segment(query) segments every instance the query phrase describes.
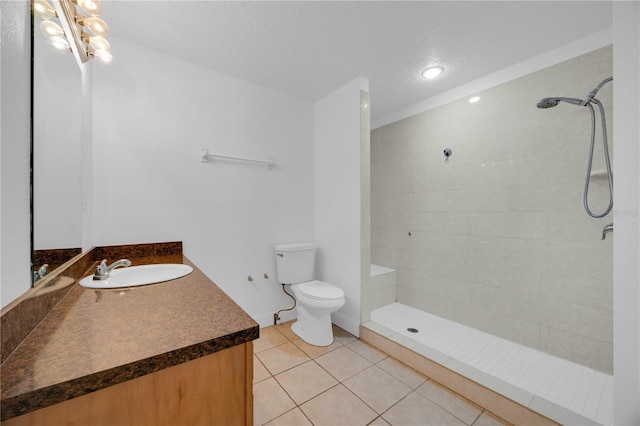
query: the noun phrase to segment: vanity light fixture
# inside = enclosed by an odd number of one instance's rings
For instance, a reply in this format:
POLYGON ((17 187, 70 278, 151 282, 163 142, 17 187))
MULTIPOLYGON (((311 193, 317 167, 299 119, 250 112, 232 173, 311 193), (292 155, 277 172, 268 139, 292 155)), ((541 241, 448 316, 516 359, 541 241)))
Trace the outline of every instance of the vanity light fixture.
POLYGON ((422 77, 426 79, 433 79, 441 75, 444 71, 444 67, 440 66, 433 66, 426 68, 421 74, 422 77))
POLYGON ((40 27, 44 35, 48 37, 51 45, 61 53, 72 52, 80 64, 85 63, 91 58, 95 58, 99 62, 106 65, 111 63, 113 59, 109 42, 104 37, 109 34, 109 26, 98 16, 102 10, 101 0, 51 0, 50 4, 48 0, 33 0, 33 13, 42 20, 40 27), (85 16, 78 12, 78 8, 89 15, 85 16))
POLYGON ((477 103, 480 99, 480 97, 478 96, 474 96, 470 98, 469 98, 468 102, 472 104, 477 103))

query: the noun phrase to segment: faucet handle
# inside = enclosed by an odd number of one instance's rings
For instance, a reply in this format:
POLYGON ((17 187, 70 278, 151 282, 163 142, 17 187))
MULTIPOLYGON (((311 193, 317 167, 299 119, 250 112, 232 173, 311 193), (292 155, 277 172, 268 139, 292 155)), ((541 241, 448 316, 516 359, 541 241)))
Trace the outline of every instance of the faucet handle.
POLYGON ((103 259, 99 265, 97 266, 96 271, 94 275, 94 280, 102 280, 105 278, 108 273, 107 264, 107 260, 103 259))
POLYGON ((99 265, 98 264, 97 271, 106 271, 107 265, 107 260, 105 259, 103 259, 99 265))

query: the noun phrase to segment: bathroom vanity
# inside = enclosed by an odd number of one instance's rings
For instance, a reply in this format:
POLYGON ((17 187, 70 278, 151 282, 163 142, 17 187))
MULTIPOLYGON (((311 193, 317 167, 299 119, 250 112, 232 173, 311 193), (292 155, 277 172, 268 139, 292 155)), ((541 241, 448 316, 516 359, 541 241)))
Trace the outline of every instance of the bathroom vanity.
POLYGON ((55 276, 49 277, 2 312, 3 361, 1 367, 2 425, 72 424, 103 425, 252 424, 253 340, 259 336, 258 324, 183 255, 180 243, 95 248, 73 259, 55 276), (159 263, 182 263, 193 267, 193 273, 175 280, 140 287, 103 290, 84 288, 77 283, 79 279, 92 273, 102 257, 110 262, 127 257, 135 265, 159 263))

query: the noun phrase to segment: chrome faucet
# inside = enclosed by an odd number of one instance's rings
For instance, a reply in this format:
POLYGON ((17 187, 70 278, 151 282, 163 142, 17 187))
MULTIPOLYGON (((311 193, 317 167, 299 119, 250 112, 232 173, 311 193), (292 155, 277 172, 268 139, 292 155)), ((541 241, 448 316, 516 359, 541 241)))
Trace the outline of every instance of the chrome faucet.
POLYGON ((33 283, 34 283, 45 276, 48 272, 48 264, 43 264, 37 271, 33 271, 33 283))
POLYGON ((108 266, 106 259, 103 259, 96 269, 96 272, 93 277, 93 280, 105 280, 109 278, 109 275, 112 270, 119 267, 126 267, 131 266, 131 261, 127 259, 121 259, 108 266))
POLYGON ((602 232, 602 236, 601 240, 605 240, 607 232, 608 233, 613 232, 614 228, 613 227, 613 223, 610 223, 604 227, 602 232))

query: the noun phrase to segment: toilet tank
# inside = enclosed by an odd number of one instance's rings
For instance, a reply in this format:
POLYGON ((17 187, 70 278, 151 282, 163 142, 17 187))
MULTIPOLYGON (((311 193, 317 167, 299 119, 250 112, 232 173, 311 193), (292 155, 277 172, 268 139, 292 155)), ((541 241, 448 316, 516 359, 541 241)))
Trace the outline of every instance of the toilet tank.
POLYGON ((315 266, 315 253, 316 247, 314 243, 290 243, 288 244, 280 244, 275 246, 277 268, 278 282, 285 284, 292 284, 310 281, 314 280, 315 266))

